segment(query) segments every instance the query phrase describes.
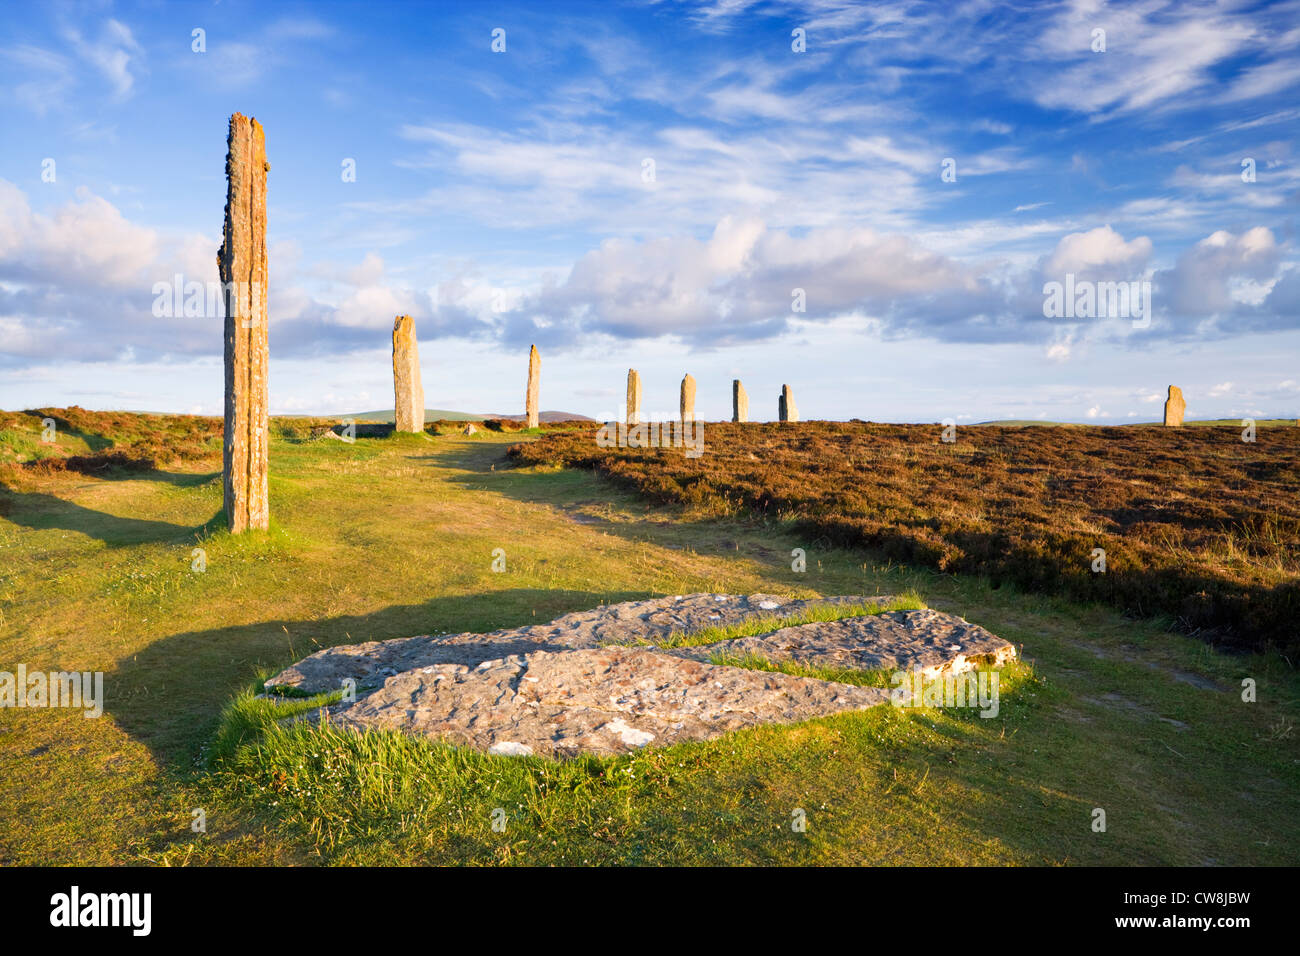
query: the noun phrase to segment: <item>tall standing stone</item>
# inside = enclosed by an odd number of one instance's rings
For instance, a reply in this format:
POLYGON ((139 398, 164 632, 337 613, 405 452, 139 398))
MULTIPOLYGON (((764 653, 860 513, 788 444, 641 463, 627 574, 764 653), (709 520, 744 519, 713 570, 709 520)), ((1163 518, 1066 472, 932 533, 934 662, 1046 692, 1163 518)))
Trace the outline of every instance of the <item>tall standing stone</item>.
POLYGON ((396 317, 392 335, 393 345, 393 364, 395 399, 395 429, 399 432, 421 433, 424 429, 424 399, 418 354, 418 345, 415 324, 412 317, 404 315, 396 317))
POLYGON ((526 428, 539 428, 540 357, 536 345, 531 345, 530 349, 526 398, 526 428))
POLYGON ((696 392, 696 382, 690 374, 686 374, 681 382, 680 401, 680 418, 683 423, 693 421, 695 417, 694 411, 696 392))
POLYGON ((1168 388, 1168 396, 1164 408, 1164 419, 1163 424, 1168 427, 1183 425, 1184 414, 1186 405, 1179 387, 1170 384, 1168 388))
POLYGON ((638 371, 634 369, 629 369, 627 383, 627 425, 635 425, 640 423, 641 397, 641 383, 638 371))
POLYGON ((223 458, 224 507, 229 532, 236 533, 269 527, 268 450, 268 344, 266 226, 266 193, 269 164, 266 157, 264 130, 255 119, 236 113, 230 116, 226 165, 228 187, 223 236, 217 259, 224 300, 224 364, 225 386, 223 458))
POLYGON ((748 401, 747 394, 740 380, 733 380, 733 422, 738 422, 742 423, 748 421, 748 401))
POLYGON ((799 419, 797 407, 794 401, 792 391, 788 385, 783 385, 782 391, 779 398, 779 421, 784 422, 798 422, 799 419))

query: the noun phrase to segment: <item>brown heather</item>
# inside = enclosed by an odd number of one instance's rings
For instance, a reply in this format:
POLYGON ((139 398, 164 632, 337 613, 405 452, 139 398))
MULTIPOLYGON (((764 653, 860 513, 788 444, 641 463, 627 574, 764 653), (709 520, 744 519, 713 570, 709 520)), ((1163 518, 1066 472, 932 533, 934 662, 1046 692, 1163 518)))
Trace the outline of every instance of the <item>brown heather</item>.
MULTIPOLYGON (((0 434, 12 439, 28 435, 33 453, 22 467, 47 473, 66 470, 85 473, 98 472, 108 467, 122 467, 131 470, 148 469, 207 459, 221 453, 222 419, 189 415, 158 415, 127 412, 91 412, 77 406, 65 408, 44 408, 15 412, 0 412, 0 434), (55 423, 57 444, 35 445, 47 417, 55 423)), ((6 456, 0 455, 0 469, 17 464, 6 456)), ((24 447, 29 442, 16 442, 24 447)))
POLYGON ((958 429, 956 443, 940 443, 940 425, 807 422, 796 424, 708 424, 705 455, 687 459, 679 449, 599 448, 590 428, 511 447, 510 454, 518 465, 552 464, 594 470, 656 501, 686 504, 703 513, 732 513, 789 522, 811 550, 826 545, 869 548, 895 561, 953 573, 986 575, 992 582, 1087 601, 1105 602, 1140 616, 1167 615, 1179 629, 1239 647, 1299 650, 1300 574, 1300 428, 1261 427, 1255 443, 1243 442, 1237 426, 1023 427, 977 426, 958 429), (1105 549, 1106 573, 1092 572, 1094 548, 1105 549))

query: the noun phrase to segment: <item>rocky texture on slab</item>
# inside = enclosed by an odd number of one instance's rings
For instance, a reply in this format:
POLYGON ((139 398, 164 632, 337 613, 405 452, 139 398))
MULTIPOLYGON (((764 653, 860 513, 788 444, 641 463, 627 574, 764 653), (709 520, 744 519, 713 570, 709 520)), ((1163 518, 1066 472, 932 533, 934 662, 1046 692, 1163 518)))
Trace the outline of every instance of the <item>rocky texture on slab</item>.
POLYGON ((985 665, 1000 666, 1015 658, 1015 646, 962 618, 929 609, 897 611, 787 627, 768 634, 685 648, 665 648, 664 653, 706 661, 720 655, 728 661, 757 657, 772 663, 790 662, 811 668, 854 671, 899 670, 920 670, 929 678, 948 670, 958 674, 985 665))
POLYGON ((760 662, 852 671, 920 669, 931 676, 949 669, 960 672, 981 664, 999 665, 1015 658, 1013 646, 963 619, 931 610, 883 612, 786 627, 782 623, 816 605, 869 605, 889 598, 835 597, 802 601, 767 595, 695 594, 604 606, 562 616, 549 623, 491 632, 419 637, 332 648, 315 653, 267 682, 268 689, 314 693, 338 690, 346 679, 356 680, 358 698, 320 708, 299 719, 325 721, 355 729, 392 729, 508 755, 616 755, 643 747, 712 738, 726 732, 767 723, 790 723, 888 702, 890 691, 780 673, 752 666, 760 662), (681 647, 680 637, 709 638, 708 628, 756 621, 773 629, 755 635, 681 647))
POLYGON ((390 677, 381 689, 351 704, 335 705, 315 716, 337 726, 401 730, 500 754, 569 757, 580 755, 614 756, 645 747, 708 739, 736 730, 769 723, 792 723, 843 711, 869 708, 889 701, 888 691, 768 672, 713 665, 634 648, 606 647, 558 652, 536 652, 483 662, 474 668, 452 664, 432 665, 390 677))
POLYGON ((233 533, 269 528, 268 442, 269 438, 266 213, 267 174, 269 170, 263 128, 255 119, 236 113, 230 117, 226 166, 228 185, 222 244, 217 255, 218 273, 224 289, 224 378, 223 497, 228 530, 233 533))
POLYGON ((429 664, 456 664, 475 666, 485 660, 542 650, 592 648, 608 644, 656 644, 675 634, 694 634, 711 627, 729 626, 757 617, 788 618, 817 605, 882 604, 891 598, 835 597, 799 600, 766 594, 743 596, 703 593, 613 604, 564 615, 548 623, 476 633, 414 637, 333 647, 316 652, 267 681, 267 688, 289 688, 309 694, 338 690, 344 678, 355 680, 359 689, 378 686, 386 677, 429 664))

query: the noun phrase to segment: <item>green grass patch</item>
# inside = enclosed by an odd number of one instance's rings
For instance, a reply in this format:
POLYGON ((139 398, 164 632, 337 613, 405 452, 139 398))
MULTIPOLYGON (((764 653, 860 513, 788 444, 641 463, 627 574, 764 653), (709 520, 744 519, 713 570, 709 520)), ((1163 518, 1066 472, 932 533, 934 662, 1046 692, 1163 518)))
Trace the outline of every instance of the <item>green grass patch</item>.
POLYGON ((867 687, 888 688, 891 672, 886 670, 863 671, 850 669, 813 667, 793 661, 774 661, 754 653, 743 654, 719 652, 710 656, 709 663, 716 665, 779 673, 795 676, 867 687))
POLYGON ((926 605, 914 591, 884 601, 815 605, 794 614, 782 615, 776 614, 755 616, 729 625, 709 627, 697 631, 673 632, 664 638, 653 641, 642 640, 635 643, 640 646, 675 647, 689 647, 706 645, 728 640, 761 635, 785 628, 815 623, 828 623, 855 617, 880 614, 891 611, 925 610, 926 605))
POLYGON ((218 729, 207 751, 207 763, 211 766, 218 766, 234 758, 241 748, 259 740, 282 721, 311 711, 342 699, 343 690, 325 694, 278 697, 257 695, 249 688, 237 695, 223 710, 218 729))

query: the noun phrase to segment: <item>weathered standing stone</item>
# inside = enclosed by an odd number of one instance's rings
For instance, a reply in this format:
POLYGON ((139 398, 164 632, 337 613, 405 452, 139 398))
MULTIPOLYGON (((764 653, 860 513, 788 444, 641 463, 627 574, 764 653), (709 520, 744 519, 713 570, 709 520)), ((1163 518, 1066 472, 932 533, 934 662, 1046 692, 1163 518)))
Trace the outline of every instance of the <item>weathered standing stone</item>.
POLYGON ((395 430, 401 432, 421 433, 424 428, 424 394, 422 386, 415 324, 412 317, 403 315, 396 318, 393 330, 393 364, 395 399, 395 430))
POLYGON ((636 369, 629 369, 627 383, 627 425, 639 424, 641 420, 640 416, 641 404, 641 383, 639 373, 636 369))
POLYGON ((782 391, 779 398, 778 408, 779 412, 779 421, 784 422, 799 422, 797 406, 794 401, 792 391, 788 385, 783 385, 782 391))
POLYGON ((683 423, 694 421, 695 415, 694 411, 696 392, 696 382, 690 374, 686 374, 681 383, 680 406, 680 416, 683 423))
POLYGON ((1171 384, 1168 389, 1168 397, 1164 407, 1164 426, 1182 426, 1185 408, 1185 402, 1180 388, 1171 384))
POLYGON ((526 398, 526 428, 539 428, 540 357, 536 345, 531 345, 530 350, 526 398))
POLYGON ((747 394, 740 380, 733 380, 733 422, 748 422, 748 401, 747 394))
POLYGON ((255 119, 236 113, 230 117, 226 166, 228 185, 223 240, 216 259, 224 297, 224 364, 225 382, 223 468, 224 508, 230 533, 269 527, 268 450, 268 347, 266 225, 266 187, 269 164, 266 158, 264 130, 255 119))

